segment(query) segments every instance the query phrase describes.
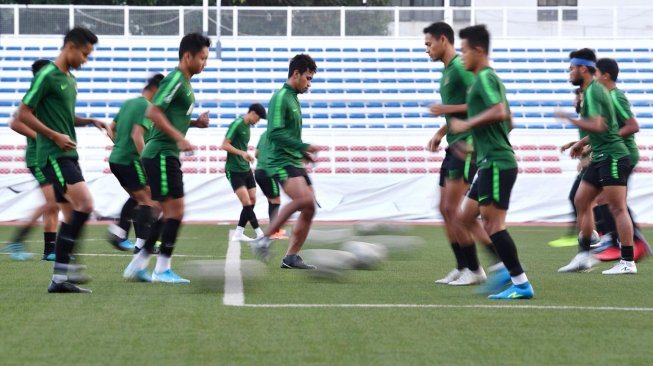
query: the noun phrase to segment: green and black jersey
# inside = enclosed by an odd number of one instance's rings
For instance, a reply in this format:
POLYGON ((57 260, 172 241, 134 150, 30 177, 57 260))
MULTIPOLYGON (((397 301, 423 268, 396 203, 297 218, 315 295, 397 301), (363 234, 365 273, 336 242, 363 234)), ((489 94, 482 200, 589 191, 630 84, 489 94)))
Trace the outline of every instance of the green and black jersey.
MULTIPOLYGON (((614 104, 616 117, 618 123, 619 129, 624 127, 626 121, 634 116, 631 110, 629 102, 623 91, 615 87, 610 92, 610 96, 614 104)), ((636 143, 634 134, 622 138, 630 154, 631 161, 631 165, 636 165, 639 160, 639 153, 637 143, 636 143)))
POLYGON ((109 158, 109 163, 128 165, 132 164, 132 162, 140 158, 131 135, 134 125, 139 125, 143 127, 145 131, 145 136, 152 128, 152 123, 150 119, 144 116, 150 103, 146 98, 141 96, 127 101, 123 104, 114 119, 116 126, 114 137, 114 146, 109 158))
MULTIPOLYGON (((472 131, 477 159, 478 169, 490 168, 493 164, 500 170, 518 168, 514 153, 508 137, 510 130, 510 120, 505 120, 476 127, 472 131)), ((467 114, 470 119, 499 103, 503 103, 505 108, 509 108, 505 93, 505 87, 492 68, 488 67, 481 70, 475 78, 467 94, 467 114)))
POLYGON ((583 93, 583 101, 581 111, 581 117, 586 118, 601 117, 606 125, 606 130, 600 133, 588 131, 589 140, 592 151, 592 161, 597 162, 602 161, 610 157, 617 160, 630 154, 623 140, 618 133, 619 128, 615 114, 613 103, 608 91, 598 82, 593 80, 585 89, 583 93))
POLYGON ((275 174, 271 171, 269 163, 269 153, 270 155, 269 141, 267 137, 267 131, 260 136, 257 146, 257 157, 256 170, 261 170, 265 172, 269 177, 275 174))
MULTIPOLYGON (((183 73, 177 67, 161 81, 158 91, 151 102, 162 110, 173 127, 185 136, 190 124, 195 101, 193 89, 183 73)), ((142 157, 150 159, 154 158, 158 155, 179 157, 179 151, 176 141, 160 130, 154 128, 148 138, 146 145, 142 153, 142 157)))
MULTIPOLYGON (((75 105, 77 93, 76 79, 73 75, 62 72, 53 62, 42 68, 34 77, 30 87, 22 102, 34 110, 34 115, 47 127, 57 132, 68 136, 76 143, 75 120, 75 105)), ((65 151, 57 146, 55 142, 38 133, 36 141, 36 159, 38 166, 44 167, 49 159, 56 159, 62 157, 78 157, 76 149, 65 151)))
POLYGON ((270 153, 268 156, 270 168, 274 169, 281 168, 288 165, 300 168, 303 168, 304 151, 310 146, 302 141, 302 118, 300 104, 297 95, 297 91, 287 84, 283 84, 285 85, 275 93, 270 101, 268 113, 268 125, 267 129, 270 153))
MULTIPOLYGON (((462 62, 459 55, 455 55, 448 65, 443 69, 440 81, 440 91, 442 104, 447 105, 461 105, 466 103, 467 90, 474 80, 474 74, 464 69, 462 62)), ((449 129, 446 135, 448 144, 451 145, 457 141, 465 139, 472 134, 470 130, 459 134, 452 134, 449 129)), ((467 113, 458 113, 454 114, 445 114, 445 121, 449 127, 450 118, 467 119, 467 113)))
MULTIPOLYGON (((246 124, 243 118, 236 118, 230 125, 225 137, 226 139, 230 140, 232 146, 241 151, 247 151, 250 138, 250 126, 246 124)), ((250 163, 240 155, 233 154, 228 152, 225 167, 225 171, 238 172, 246 172, 250 171, 250 163)))

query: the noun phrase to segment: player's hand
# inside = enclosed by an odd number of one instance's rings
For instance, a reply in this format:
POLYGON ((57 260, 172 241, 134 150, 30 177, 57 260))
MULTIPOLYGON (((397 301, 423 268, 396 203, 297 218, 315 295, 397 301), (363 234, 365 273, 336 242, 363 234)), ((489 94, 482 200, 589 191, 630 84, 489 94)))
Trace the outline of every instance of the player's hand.
POLYGON ((448 106, 441 104, 433 104, 429 106, 429 109, 432 115, 436 116, 440 116, 441 115, 446 114, 446 107, 448 106))
POLYGON ((244 151, 242 151, 241 154, 242 157, 249 162, 252 162, 256 159, 248 153, 244 151))
POLYGON ((207 128, 209 125, 209 112, 207 111, 200 114, 200 115, 195 121, 195 122, 194 126, 200 128, 207 128))
POLYGON ((571 122, 571 118, 569 114, 560 109, 556 109, 554 113, 554 117, 557 119, 566 121, 567 122, 571 122))
POLYGON ((428 143, 427 146, 428 151, 432 152, 436 152, 440 150, 440 145, 442 138, 442 137, 436 134, 428 143))
POLYGON ((452 133, 456 134, 464 132, 470 129, 469 124, 464 121, 457 118, 451 118, 449 124, 449 129, 452 133))
POLYGON ((75 148, 76 147, 76 143, 67 135, 59 133, 58 133, 54 136, 53 141, 58 147, 65 151, 69 151, 75 148))
POLYGON ((316 153, 320 151, 320 146, 316 145, 309 145, 307 149, 305 151, 309 153, 316 153))
POLYGON ((580 143, 581 142, 577 142, 573 144, 570 149, 570 157, 575 158, 577 158, 581 156, 585 147, 586 146, 580 143))
POLYGON ((189 141, 185 139, 181 139, 183 140, 177 141, 177 146, 180 151, 184 151, 185 152, 194 150, 193 149, 193 147, 189 141))
POLYGON ((567 143, 563 145, 560 147, 560 151, 561 153, 564 152, 573 146, 573 145, 577 143, 577 141, 573 141, 568 143, 567 143))

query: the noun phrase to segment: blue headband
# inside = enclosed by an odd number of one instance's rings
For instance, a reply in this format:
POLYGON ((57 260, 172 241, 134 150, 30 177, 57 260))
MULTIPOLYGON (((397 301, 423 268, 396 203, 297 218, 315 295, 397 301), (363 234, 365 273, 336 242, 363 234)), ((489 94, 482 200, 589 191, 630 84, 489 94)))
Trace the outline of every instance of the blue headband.
POLYGON ((596 63, 592 61, 584 59, 578 58, 572 58, 570 61, 571 64, 581 66, 579 65, 584 65, 584 66, 596 68, 596 63))

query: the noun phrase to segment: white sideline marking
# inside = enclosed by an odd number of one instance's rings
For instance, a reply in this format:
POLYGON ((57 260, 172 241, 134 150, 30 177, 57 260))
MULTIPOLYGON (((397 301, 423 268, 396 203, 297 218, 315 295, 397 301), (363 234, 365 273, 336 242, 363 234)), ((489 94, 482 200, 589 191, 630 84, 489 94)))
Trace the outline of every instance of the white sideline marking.
POLYGON ((602 306, 594 307, 590 306, 538 305, 460 305, 438 304, 243 304, 244 307, 261 308, 440 308, 463 309, 467 308, 476 309, 520 309, 543 310, 572 310, 595 311, 618 311, 641 312, 653 312, 653 308, 637 307, 624 307, 602 306))
MULTIPOLYGON (((98 253, 74 253, 73 256, 78 256, 101 257, 133 257, 133 254, 120 254, 98 253)), ((209 255, 192 255, 174 254, 174 257, 202 258, 224 258, 222 257, 215 256, 209 255)), ((35 256, 39 256, 43 253, 33 253, 27 252, 35 256)), ((8 255, 11 253, 0 253, 3 254, 8 255)))
POLYGON ((225 273, 225 280, 223 301, 224 305, 231 306, 245 306, 242 276, 240 266, 240 260, 241 246, 240 241, 232 241, 231 238, 233 236, 234 230, 229 230, 229 240, 224 269, 225 273))

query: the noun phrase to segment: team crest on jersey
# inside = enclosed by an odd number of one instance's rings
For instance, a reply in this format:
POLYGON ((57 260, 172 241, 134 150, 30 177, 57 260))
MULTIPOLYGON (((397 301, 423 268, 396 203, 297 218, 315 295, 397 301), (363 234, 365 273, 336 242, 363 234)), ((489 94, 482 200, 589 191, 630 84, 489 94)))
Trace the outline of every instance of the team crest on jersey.
POLYGON ((447 86, 449 82, 449 77, 447 77, 449 76, 445 77, 444 81, 444 85, 447 86))

